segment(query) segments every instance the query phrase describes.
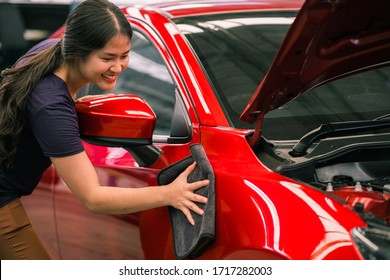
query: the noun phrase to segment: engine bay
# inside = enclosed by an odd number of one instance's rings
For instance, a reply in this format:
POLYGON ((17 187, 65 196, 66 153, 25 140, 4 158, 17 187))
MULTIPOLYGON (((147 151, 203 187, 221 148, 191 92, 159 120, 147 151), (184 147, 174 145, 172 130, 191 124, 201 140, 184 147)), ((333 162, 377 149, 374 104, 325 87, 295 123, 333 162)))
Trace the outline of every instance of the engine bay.
MULTIPOLYGON (((345 201, 362 213, 373 215, 390 227, 390 142, 376 136, 374 138, 370 136, 369 140, 375 139, 376 141, 359 141, 355 138, 324 139, 312 147, 304 157, 290 157, 289 152, 295 143, 284 142, 275 144, 263 139, 255 150, 260 161, 268 167, 278 173, 326 192, 345 201)), ((360 135, 359 140, 366 139, 360 135)))

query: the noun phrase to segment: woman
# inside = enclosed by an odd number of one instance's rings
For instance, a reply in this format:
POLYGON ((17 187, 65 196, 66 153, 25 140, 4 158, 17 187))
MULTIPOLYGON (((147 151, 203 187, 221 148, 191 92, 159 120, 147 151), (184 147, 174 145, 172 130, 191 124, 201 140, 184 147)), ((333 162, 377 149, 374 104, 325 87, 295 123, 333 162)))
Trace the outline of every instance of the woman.
POLYGON ((173 182, 165 187, 149 187, 137 189, 100 186, 96 173, 84 150, 79 134, 74 102, 78 90, 91 81, 104 90, 110 90, 114 88, 119 73, 125 69, 128 64, 132 33, 131 27, 123 14, 117 6, 105 0, 87 0, 78 5, 68 17, 64 37, 61 41, 55 40, 48 40, 39 44, 17 62, 16 66, 3 71, 0 86, 0 259, 48 259, 49 256, 36 234, 24 210, 19 198, 23 195, 31 194, 46 169, 53 164, 59 175, 70 189, 88 209, 96 213, 113 214, 131 213, 158 207, 170 205, 182 211, 190 223, 194 223, 191 211, 201 215, 203 211, 195 203, 207 203, 207 199, 193 191, 208 184, 208 180, 187 184, 187 177, 194 168, 193 164, 173 182))

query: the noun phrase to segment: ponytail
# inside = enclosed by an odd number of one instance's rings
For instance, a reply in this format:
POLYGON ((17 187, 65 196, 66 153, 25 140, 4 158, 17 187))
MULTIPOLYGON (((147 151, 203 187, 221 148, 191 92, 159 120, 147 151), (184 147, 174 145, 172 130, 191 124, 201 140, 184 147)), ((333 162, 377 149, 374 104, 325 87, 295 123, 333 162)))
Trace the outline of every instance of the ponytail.
POLYGON ((60 65, 63 59, 61 53, 61 42, 58 43, 38 53, 34 53, 26 54, 17 61, 13 67, 5 69, 1 72, 0 83, 0 165, 7 167, 11 167, 12 160, 16 153, 17 146, 16 144, 19 138, 21 132, 26 122, 26 106, 29 95, 40 79, 49 74, 54 72, 60 65))

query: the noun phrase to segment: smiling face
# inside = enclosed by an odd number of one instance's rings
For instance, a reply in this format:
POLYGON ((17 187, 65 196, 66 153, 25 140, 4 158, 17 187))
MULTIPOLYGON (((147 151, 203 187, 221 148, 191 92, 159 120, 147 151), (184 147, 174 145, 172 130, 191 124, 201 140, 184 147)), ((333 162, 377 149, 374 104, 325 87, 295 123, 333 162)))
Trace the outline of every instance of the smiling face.
POLYGON ((78 69, 80 75, 85 81, 94 83, 103 90, 112 90, 115 86, 119 74, 127 67, 129 60, 129 54, 131 43, 127 35, 119 34, 110 39, 104 47, 94 51, 84 59, 79 62, 78 69))

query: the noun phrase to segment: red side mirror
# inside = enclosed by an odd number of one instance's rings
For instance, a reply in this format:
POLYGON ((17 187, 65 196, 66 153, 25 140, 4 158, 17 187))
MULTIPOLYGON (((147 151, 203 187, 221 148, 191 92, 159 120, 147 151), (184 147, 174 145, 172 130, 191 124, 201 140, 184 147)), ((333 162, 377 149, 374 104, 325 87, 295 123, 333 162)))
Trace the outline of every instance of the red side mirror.
POLYGON ((139 96, 131 94, 106 94, 102 95, 93 95, 82 97, 76 101, 76 110, 78 115, 79 127, 81 136, 85 141, 104 146, 131 147, 131 146, 148 145, 152 143, 152 137, 156 122, 156 116, 151 107, 139 96))

